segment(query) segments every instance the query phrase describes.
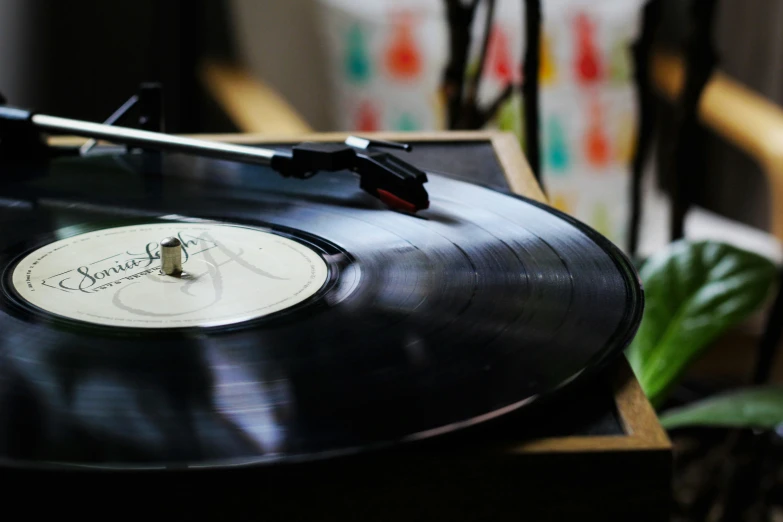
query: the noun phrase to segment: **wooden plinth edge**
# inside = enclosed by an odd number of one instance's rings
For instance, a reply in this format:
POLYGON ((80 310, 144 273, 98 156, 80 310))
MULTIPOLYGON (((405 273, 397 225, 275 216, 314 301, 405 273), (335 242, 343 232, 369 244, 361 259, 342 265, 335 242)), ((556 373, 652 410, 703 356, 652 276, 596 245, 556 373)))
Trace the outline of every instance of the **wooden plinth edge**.
POLYGON ((626 434, 607 436, 580 436, 545 438, 523 442, 509 449, 510 453, 544 453, 622 451, 671 451, 671 443, 665 431, 660 424, 654 410, 644 394, 627 361, 623 357, 617 366, 612 386, 616 407, 626 434))

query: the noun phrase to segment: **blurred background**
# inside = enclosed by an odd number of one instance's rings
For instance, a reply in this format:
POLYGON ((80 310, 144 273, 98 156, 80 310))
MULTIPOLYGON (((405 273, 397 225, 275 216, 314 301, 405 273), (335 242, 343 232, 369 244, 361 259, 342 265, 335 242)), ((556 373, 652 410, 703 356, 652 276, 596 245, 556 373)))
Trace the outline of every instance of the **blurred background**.
MULTIPOLYGON (((221 109, 199 69, 207 59, 234 64, 276 91, 312 130, 440 130, 446 126, 439 88, 448 58, 448 32, 444 0, 211 0, 171 1, 139 0, 50 2, 43 0, 0 0, 0 89, 13 103, 53 114, 101 121, 132 94, 140 81, 161 81, 166 91, 167 130, 175 133, 246 131, 221 109)), ((547 0, 543 5, 540 108, 542 175, 552 204, 584 220, 622 246, 628 222, 628 166, 632 154, 636 112, 629 47, 638 34, 642 0, 547 0)), ((716 20, 716 42, 725 70, 774 101, 783 98, 783 74, 777 66, 783 58, 778 26, 783 5, 773 0, 762 0, 746 5, 738 1, 722 1, 716 20)), ((712 180, 698 196, 702 206, 761 229, 767 226, 764 180, 751 161, 713 139, 708 157, 712 180), (739 203, 732 196, 739 187, 749 196, 739 203)), ((510 82, 519 82, 525 35, 522 1, 497 0, 479 98, 490 101, 510 82)), ((667 1, 660 36, 677 45, 687 30, 689 1, 667 1)), ((503 104, 487 127, 522 133, 520 95, 514 95, 503 104)), ((642 249, 652 250, 664 240, 654 231, 643 236, 642 249)), ((472 27, 475 43, 481 40, 484 24, 477 22, 472 27)), ((477 65, 479 45, 473 45, 469 67, 477 65)), ((483 19, 481 3, 475 20, 483 19)))

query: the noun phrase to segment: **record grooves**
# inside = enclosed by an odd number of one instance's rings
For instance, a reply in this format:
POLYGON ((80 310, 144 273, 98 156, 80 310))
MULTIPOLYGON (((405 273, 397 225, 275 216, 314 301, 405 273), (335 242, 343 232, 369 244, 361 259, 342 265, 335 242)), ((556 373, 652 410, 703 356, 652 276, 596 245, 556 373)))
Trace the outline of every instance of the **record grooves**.
POLYGON ((413 214, 391 210, 359 188, 349 173, 328 171, 306 180, 280 178, 263 167, 166 154, 151 162, 143 153, 54 160, 35 176, 16 176, 1 187, 0 222, 10 233, 1 241, 0 358, 0 460, 10 466, 138 469, 297 462, 371 450, 469 428, 557 395, 566 385, 591 377, 625 348, 639 325, 643 303, 641 286, 631 263, 615 246, 585 225, 539 203, 427 172, 428 207, 413 214), (159 271, 163 237, 178 237, 182 245, 184 276, 176 280, 159 271))

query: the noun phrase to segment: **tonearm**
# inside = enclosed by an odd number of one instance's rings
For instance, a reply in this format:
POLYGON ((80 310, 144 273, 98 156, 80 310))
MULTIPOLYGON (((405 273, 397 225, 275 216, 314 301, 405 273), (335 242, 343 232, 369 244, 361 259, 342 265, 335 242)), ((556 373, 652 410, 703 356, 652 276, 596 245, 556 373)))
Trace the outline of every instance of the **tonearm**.
MULTIPOLYGON (((410 151, 410 145, 351 136, 342 143, 325 143, 303 142, 283 151, 266 148, 198 139, 149 130, 112 125, 115 115, 103 124, 48 115, 7 105, 0 95, 0 147, 4 150, 1 154, 23 154, 46 155, 46 143, 43 137, 48 134, 67 134, 139 148, 190 154, 259 165, 267 165, 285 177, 306 179, 322 171, 351 171, 359 176, 361 188, 393 208, 413 212, 428 208, 430 199, 423 185, 427 180, 426 174, 416 167, 389 153, 372 150, 381 147, 410 151)), ((123 107, 134 104, 132 98, 123 107)))

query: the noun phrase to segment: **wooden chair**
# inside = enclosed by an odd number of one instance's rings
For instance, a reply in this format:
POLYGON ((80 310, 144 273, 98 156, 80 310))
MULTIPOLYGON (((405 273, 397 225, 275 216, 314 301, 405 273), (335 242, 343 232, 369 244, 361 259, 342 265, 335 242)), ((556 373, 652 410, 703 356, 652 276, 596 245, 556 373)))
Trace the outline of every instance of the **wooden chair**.
POLYGON ((307 123, 285 99, 273 89, 243 68, 215 61, 207 60, 199 66, 199 76, 206 89, 241 132, 254 134, 297 135, 307 134, 313 131, 307 123))
MULTIPOLYGON (((744 86, 720 70, 715 70, 705 85, 697 103, 697 115, 700 122, 756 161, 764 173, 770 190, 771 206, 770 224, 771 234, 783 244, 783 109, 744 86)), ((780 343, 783 312, 783 298, 779 292, 769 312, 765 329, 759 340, 750 335, 733 332, 729 337, 729 344, 759 342, 758 358, 755 367, 753 381, 759 383, 767 380, 773 367, 775 350, 780 343)), ((682 57, 658 51, 653 53, 649 66, 649 73, 653 89, 667 100, 674 101, 681 95, 685 79, 685 67, 682 57)), ((783 378, 783 367, 774 373, 783 378)))
MULTIPOLYGON (((783 241, 783 109, 737 82, 716 67, 717 57, 712 45, 712 27, 718 0, 708 0, 693 3, 691 13, 693 21, 690 36, 682 54, 667 53, 656 47, 655 33, 661 18, 663 0, 649 0, 644 8, 641 34, 633 49, 636 68, 635 75, 640 108, 640 128, 637 138, 637 148, 632 168, 633 175, 631 196, 632 208, 628 250, 635 255, 638 246, 641 206, 641 180, 650 150, 655 119, 654 96, 662 97, 680 110, 673 162, 669 167, 674 171, 670 240, 683 237, 685 214, 691 205, 693 170, 688 168, 688 161, 694 157, 694 137, 700 125, 711 130, 757 162, 765 175, 770 189, 771 214, 770 219, 772 235, 779 243, 783 241)), ((761 335, 734 332, 720 340, 725 346, 758 346, 756 359, 753 363, 748 356, 753 350, 734 350, 712 360, 730 360, 732 365, 752 369, 754 384, 769 380, 777 346, 780 344, 783 309, 783 295, 779 292, 766 318, 766 324, 761 335), (737 364, 738 356, 744 363, 737 364)), ((783 366, 777 372, 783 379, 783 366)))

